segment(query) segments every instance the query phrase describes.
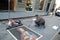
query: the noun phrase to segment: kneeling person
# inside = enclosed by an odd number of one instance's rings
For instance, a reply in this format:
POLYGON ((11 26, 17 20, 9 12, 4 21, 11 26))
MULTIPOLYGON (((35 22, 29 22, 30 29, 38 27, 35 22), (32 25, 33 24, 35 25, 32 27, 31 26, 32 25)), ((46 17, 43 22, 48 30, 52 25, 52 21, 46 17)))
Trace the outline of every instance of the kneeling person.
POLYGON ((45 21, 41 16, 37 15, 35 15, 36 17, 35 23, 39 26, 41 25, 45 25, 45 21))
POLYGON ((10 20, 9 20, 7 29, 9 29, 13 27, 14 25, 15 27, 15 23, 13 19, 12 19, 10 20))

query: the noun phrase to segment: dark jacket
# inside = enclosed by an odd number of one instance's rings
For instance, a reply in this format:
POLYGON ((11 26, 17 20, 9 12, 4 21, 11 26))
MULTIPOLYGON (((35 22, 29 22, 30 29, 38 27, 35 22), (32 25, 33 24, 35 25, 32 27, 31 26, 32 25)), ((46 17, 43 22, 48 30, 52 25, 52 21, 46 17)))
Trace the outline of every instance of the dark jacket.
POLYGON ((36 16, 36 21, 34 21, 40 23, 38 24, 43 24, 44 26, 45 22, 45 21, 42 17, 38 16, 37 18, 36 16))

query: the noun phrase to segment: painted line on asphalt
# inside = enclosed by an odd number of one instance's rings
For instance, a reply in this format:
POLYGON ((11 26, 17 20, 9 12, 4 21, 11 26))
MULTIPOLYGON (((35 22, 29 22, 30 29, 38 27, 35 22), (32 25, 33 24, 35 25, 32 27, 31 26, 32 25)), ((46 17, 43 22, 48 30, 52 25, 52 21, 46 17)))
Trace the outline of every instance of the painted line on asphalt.
POLYGON ((7 30, 12 37, 16 40, 19 40, 8 30, 7 30))
POLYGON ((60 28, 51 39, 52 40, 53 40, 56 35, 58 35, 59 31, 60 33, 60 28))

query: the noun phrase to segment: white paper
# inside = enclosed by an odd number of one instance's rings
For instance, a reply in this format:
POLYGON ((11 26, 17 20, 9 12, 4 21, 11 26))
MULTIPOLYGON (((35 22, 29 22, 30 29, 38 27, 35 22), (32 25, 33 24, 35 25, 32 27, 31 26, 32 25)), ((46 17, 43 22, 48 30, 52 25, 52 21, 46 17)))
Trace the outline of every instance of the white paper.
POLYGON ((55 30, 56 30, 60 27, 56 26, 51 27, 55 30))
POLYGON ((34 17, 33 21, 37 20, 35 19, 34 17))

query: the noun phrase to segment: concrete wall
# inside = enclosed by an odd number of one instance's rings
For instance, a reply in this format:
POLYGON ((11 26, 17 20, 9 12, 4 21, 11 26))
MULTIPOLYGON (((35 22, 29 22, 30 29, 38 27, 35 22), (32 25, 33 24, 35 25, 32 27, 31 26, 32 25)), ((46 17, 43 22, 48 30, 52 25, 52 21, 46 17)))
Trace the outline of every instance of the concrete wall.
POLYGON ((43 10, 46 11, 48 0, 44 0, 44 5, 43 10))
POLYGON ((14 9, 15 11, 18 3, 18 0, 15 0, 14 7, 14 9))
MULTIPOLYGON (((26 12, 21 13, 21 12, 16 12, 16 13, 14 12, 9 14, 9 12, 3 12, 4 13, 0 12, 0 19, 8 19, 10 14, 10 15, 11 18, 17 18, 17 17, 20 17, 24 15, 24 16, 30 16, 30 15, 32 16, 32 15, 35 15, 35 14, 47 14, 45 12, 46 11, 47 3, 48 3, 48 0, 45 0, 44 4, 43 11, 38 11, 38 12, 35 12, 35 11, 34 12, 28 12, 27 14, 25 14, 26 12), (17 16, 17 15, 19 15, 17 16), (30 13, 30 14, 29 14, 30 13)), ((40 0, 32 0, 32 7, 33 7, 33 11, 35 7, 37 8, 37 11, 39 6, 39 2, 40 0)), ((53 0, 51 1, 51 4, 49 9, 49 12, 50 12, 50 10, 52 9, 53 4, 54 4, 55 0, 53 0)), ((15 0, 15 3, 17 0, 15 0)), ((16 5, 15 5, 16 6, 16 5)))
POLYGON ((34 0, 36 1, 35 4, 35 9, 39 10, 39 6, 40 0, 34 0))
POLYGON ((55 0, 52 0, 50 4, 50 6, 48 11, 49 13, 52 9, 54 4, 55 4, 55 0))
POLYGON ((0 19, 8 19, 9 18, 9 14, 6 12, 2 12, 4 13, 0 12, 0 19))
POLYGON ((26 17, 31 16, 35 16, 36 14, 41 15, 46 15, 47 13, 43 11, 24 11, 26 12, 20 11, 22 12, 0 12, 0 19, 4 19, 15 18, 26 17))
POLYGON ((34 11, 36 0, 32 0, 32 11, 34 11))
MULTIPOLYGON (((32 0, 32 7, 33 11, 36 10, 34 9, 39 10, 39 6, 40 0, 32 0)), ((44 2, 43 9, 41 10, 46 11, 47 6, 48 2, 48 0, 44 0, 44 2)), ((55 2, 55 0, 52 0, 48 11, 49 13, 52 9, 53 5, 55 2)), ((23 1, 22 5, 20 2, 19 7, 23 6, 21 7, 25 7, 25 3, 23 1)), ((18 0, 15 0, 15 9, 16 11, 16 7, 18 3, 17 4, 18 0)), ((26 0, 22 0, 24 1, 26 0)))
MULTIPOLYGON (((49 13, 52 9, 54 4, 55 4, 55 0, 51 0, 50 5, 48 11, 49 13)), ((48 0, 45 0, 44 3, 44 5, 43 10, 46 11, 48 3, 48 0)))

